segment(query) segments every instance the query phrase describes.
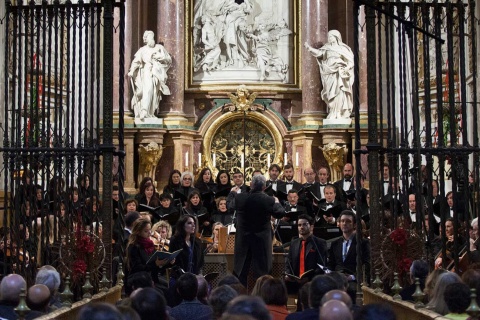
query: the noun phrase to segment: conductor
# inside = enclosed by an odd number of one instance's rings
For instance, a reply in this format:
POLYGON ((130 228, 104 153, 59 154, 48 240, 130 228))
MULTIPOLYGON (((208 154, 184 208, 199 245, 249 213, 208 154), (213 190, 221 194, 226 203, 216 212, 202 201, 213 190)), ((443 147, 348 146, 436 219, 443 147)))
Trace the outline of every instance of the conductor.
POLYGON ((250 193, 241 193, 236 195, 235 200, 235 207, 237 215, 237 222, 235 239, 234 272, 244 286, 247 286, 247 277, 252 263, 254 277, 255 279, 263 275, 270 273, 272 266, 272 237, 270 220, 272 216, 279 219, 286 213, 276 197, 272 197, 263 192, 266 187, 266 178, 262 175, 257 175, 252 178, 251 189, 250 193))

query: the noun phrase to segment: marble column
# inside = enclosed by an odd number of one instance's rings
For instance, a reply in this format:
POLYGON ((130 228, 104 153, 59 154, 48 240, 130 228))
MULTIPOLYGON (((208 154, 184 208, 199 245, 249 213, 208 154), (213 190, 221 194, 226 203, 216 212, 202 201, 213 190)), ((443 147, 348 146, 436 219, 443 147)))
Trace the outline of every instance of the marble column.
MULTIPOLYGON (((366 56, 367 50, 367 43, 366 34, 365 30, 362 31, 360 26, 364 26, 365 24, 365 15, 364 6, 361 6, 359 13, 359 26, 356 26, 359 30, 358 40, 359 44, 359 71, 360 69, 359 76, 360 85, 359 88, 359 97, 361 117, 362 118, 362 114, 367 114, 368 110, 367 89, 367 60, 366 56)), ((365 115, 365 118, 368 118, 368 115, 365 115)))
POLYGON ((318 48, 324 45, 328 39, 328 0, 302 0, 302 15, 301 20, 302 44, 301 60, 302 100, 302 117, 299 119, 306 124, 315 124, 319 121, 321 116, 326 114, 326 105, 321 99, 320 93, 322 88, 320 77, 319 68, 316 59, 303 46, 304 42, 308 42, 313 48, 318 48))
POLYGON ((157 40, 164 43, 164 46, 172 57, 172 65, 168 73, 168 79, 167 84, 171 92, 171 96, 164 96, 160 104, 160 114, 165 117, 165 124, 174 124, 179 121, 185 121, 184 115, 184 92, 185 70, 185 49, 184 11, 185 5, 184 0, 157 0, 157 40))

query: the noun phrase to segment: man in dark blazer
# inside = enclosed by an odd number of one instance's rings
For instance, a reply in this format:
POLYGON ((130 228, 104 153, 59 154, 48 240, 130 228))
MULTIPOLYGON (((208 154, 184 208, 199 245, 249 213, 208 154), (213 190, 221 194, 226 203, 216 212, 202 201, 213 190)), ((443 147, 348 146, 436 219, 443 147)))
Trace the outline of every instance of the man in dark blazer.
POLYGON ((343 179, 336 181, 334 184, 339 192, 340 194, 337 196, 341 196, 341 200, 345 203, 347 202, 346 193, 347 190, 354 189, 354 186, 352 178, 354 173, 354 168, 352 164, 350 163, 346 163, 343 169, 343 179))
MULTIPOLYGON (((356 218, 353 212, 349 210, 343 210, 339 218, 342 237, 332 242, 329 252, 328 264, 328 268, 333 271, 338 271, 344 273, 347 277, 350 283, 349 288, 355 288, 355 284, 357 279, 357 249, 356 226, 356 218)), ((366 267, 365 273, 367 276, 367 284, 369 281, 368 276, 370 273, 370 245, 368 240, 362 239, 360 252, 362 264, 366 267)))
POLYGON ((302 184, 294 180, 294 169, 292 165, 291 164, 287 164, 286 166, 285 164, 283 175, 285 179, 285 184, 281 185, 277 190, 285 193, 286 195, 290 190, 294 189, 298 191, 302 188, 302 184))
POLYGON ((281 172, 281 167, 277 164, 272 164, 269 168, 269 179, 266 183, 267 190, 264 191, 270 196, 275 195, 277 191, 282 190, 285 186, 285 182, 279 179, 278 178, 281 172))
POLYGON ((326 266, 327 258, 327 246, 326 241, 313 235, 313 219, 306 214, 302 214, 298 218, 297 222, 299 237, 291 242, 285 267, 286 267, 286 271, 285 282, 290 293, 296 293, 298 290, 300 285, 312 279, 314 275, 323 273, 323 270, 318 265, 326 266), (299 277, 305 272, 310 270, 314 270, 313 271, 300 280, 288 275, 293 275, 299 277), (300 259, 303 258, 303 266, 300 259), (302 256, 302 248, 303 250, 303 257, 302 256))
POLYGON ((231 192, 228 194, 227 199, 227 207, 229 211, 233 213, 234 207, 234 200, 236 195, 241 193, 245 193, 250 191, 250 187, 246 186, 244 183, 244 178, 243 173, 239 172, 241 171, 238 171, 234 172, 233 177, 234 187, 232 187, 231 192))
POLYGON ((315 224, 318 227, 329 227, 337 225, 337 220, 339 217, 341 212, 346 209, 346 204, 343 202, 336 199, 336 188, 331 184, 327 184, 324 190, 325 194, 325 202, 322 202, 319 206, 317 214, 315 218, 316 221, 315 224))
POLYGON ((235 239, 234 273, 243 285, 247 287, 247 278, 250 268, 250 264, 252 264, 255 279, 270 272, 272 267, 272 253, 271 216, 278 218, 282 218, 285 212, 277 198, 268 196, 264 191, 266 187, 266 178, 262 175, 255 175, 252 180, 250 193, 240 193, 235 196, 235 207, 237 214, 237 221, 235 239))

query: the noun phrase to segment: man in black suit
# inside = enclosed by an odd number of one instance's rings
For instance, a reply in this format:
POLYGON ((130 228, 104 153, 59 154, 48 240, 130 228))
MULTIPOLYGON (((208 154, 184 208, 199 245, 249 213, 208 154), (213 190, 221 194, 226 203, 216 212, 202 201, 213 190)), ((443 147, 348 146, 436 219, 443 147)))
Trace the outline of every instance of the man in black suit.
MULTIPOLYGON (((356 218, 353 212, 349 210, 345 210, 341 212, 339 224, 342 232, 342 237, 332 242, 331 246, 329 250, 328 266, 330 270, 342 272, 346 275, 350 283, 349 287, 352 291, 356 286, 357 275, 356 271, 357 265, 357 255, 356 222, 356 218)), ((366 267, 365 273, 367 276, 367 284, 369 279, 368 279, 370 263, 370 246, 368 240, 362 239, 360 252, 362 264, 366 267)))
POLYGON ((250 187, 246 186, 244 183, 244 178, 243 173, 239 172, 241 171, 238 171, 234 172, 233 177, 234 187, 232 187, 231 192, 228 194, 227 199, 227 207, 230 212, 233 211, 234 205, 234 199, 237 194, 248 192, 250 191, 250 187))
POLYGON ((303 185, 303 189, 304 191, 299 194, 300 199, 300 203, 304 206, 305 206, 309 215, 314 216, 315 212, 313 206, 313 201, 312 197, 309 192, 310 191, 314 192, 313 191, 314 186, 316 177, 316 175, 315 171, 311 168, 308 168, 304 169, 304 176, 306 180, 306 181, 303 185))
POLYGON ((278 190, 282 190, 284 188, 285 182, 281 180, 277 179, 281 172, 281 167, 277 164, 272 164, 269 168, 269 179, 266 183, 266 187, 269 188, 271 187, 271 191, 268 191, 267 194, 272 195, 278 191, 278 190))
POLYGON ((247 277, 250 270, 250 265, 252 262, 254 277, 256 278, 269 273, 272 267, 272 253, 271 216, 278 218, 282 218, 285 212, 277 198, 268 196, 264 191, 266 187, 266 178, 262 175, 257 175, 252 178, 251 193, 240 193, 235 196, 235 207, 237 214, 237 221, 235 239, 234 273, 243 285, 247 287, 247 277))
POLYGON ((336 199, 336 190, 335 186, 331 184, 327 184, 324 190, 325 196, 325 202, 322 202, 319 206, 318 212, 316 216, 316 226, 322 227, 335 226, 341 212, 346 209, 346 204, 343 202, 336 199))
POLYGON ((291 164, 287 164, 284 168, 283 176, 285 177, 285 184, 276 189, 279 191, 283 192, 287 194, 292 189, 294 189, 298 191, 302 188, 302 184, 294 180, 294 169, 292 165, 291 164))
POLYGON ((339 196, 341 196, 341 200, 346 203, 347 199, 346 196, 346 191, 352 189, 354 189, 354 185, 352 179, 354 172, 354 168, 352 164, 350 163, 346 163, 343 169, 343 179, 336 181, 334 184, 339 192, 339 196))
POLYGON ((303 214, 298 217, 297 222, 299 237, 291 242, 290 249, 287 256, 285 281, 290 293, 295 293, 303 283, 310 281, 315 274, 323 273, 323 271, 318 265, 326 266, 327 256, 327 246, 326 241, 313 235, 313 220, 310 216, 303 214), (299 280, 288 275, 293 275, 298 277, 310 270, 314 270, 309 274, 299 280))
POLYGON ((330 175, 329 174, 328 168, 324 167, 320 167, 318 171, 318 173, 319 181, 314 184, 312 188, 312 193, 319 199, 325 199, 324 190, 325 186, 330 183, 329 182, 330 175))
POLYGON ((306 214, 307 212, 306 208, 298 204, 299 198, 297 191, 298 190, 292 189, 288 192, 287 198, 287 202, 284 206, 286 214, 283 218, 275 222, 278 223, 276 228, 277 234, 275 234, 278 240, 284 244, 291 241, 292 238, 298 236, 297 227, 297 220, 299 215, 306 214))

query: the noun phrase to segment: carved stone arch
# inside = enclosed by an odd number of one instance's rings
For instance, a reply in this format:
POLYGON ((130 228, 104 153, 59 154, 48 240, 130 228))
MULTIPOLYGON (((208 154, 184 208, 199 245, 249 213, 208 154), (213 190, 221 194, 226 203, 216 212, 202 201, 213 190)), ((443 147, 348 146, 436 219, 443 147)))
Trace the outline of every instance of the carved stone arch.
POLYGON ((237 169, 245 172, 246 180, 248 181, 254 169, 259 169, 265 172, 268 162, 268 153, 270 156, 270 163, 282 163, 284 150, 284 143, 283 138, 287 132, 287 128, 279 116, 271 110, 267 110, 262 113, 257 111, 247 112, 244 117, 243 112, 230 112, 222 113, 221 108, 217 108, 210 113, 204 120, 199 129, 199 134, 203 137, 202 146, 204 162, 208 167, 212 169, 214 177, 220 169, 227 169, 232 172, 237 169), (243 125, 245 122, 247 140, 245 153, 243 153, 243 125), (230 139, 225 138, 225 132, 229 130, 237 130, 237 132, 231 131, 230 139), (242 169, 238 164, 243 162, 240 161, 242 152, 245 165, 242 169), (217 152, 214 167, 213 151, 217 152), (215 149, 222 144, 223 152, 215 149), (218 141, 215 139, 223 139, 223 144, 218 141), (228 163, 224 162, 228 159, 228 163))

